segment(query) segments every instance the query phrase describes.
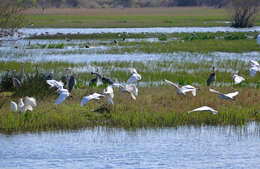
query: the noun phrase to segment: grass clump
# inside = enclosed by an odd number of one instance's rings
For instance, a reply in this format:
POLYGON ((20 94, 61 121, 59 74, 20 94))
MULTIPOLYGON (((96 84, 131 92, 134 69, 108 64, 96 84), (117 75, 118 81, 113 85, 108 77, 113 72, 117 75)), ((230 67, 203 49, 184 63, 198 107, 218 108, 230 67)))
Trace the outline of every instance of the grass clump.
POLYGON ((59 44, 49 44, 48 47, 50 49, 55 49, 53 48, 58 49, 63 49, 65 45, 63 44, 65 43, 61 43, 59 44))
MULTIPOLYGON (((38 105, 33 112, 27 112, 23 114, 12 112, 9 107, 10 98, 1 98, 0 101, 2 102, 0 110, 0 132, 36 131, 51 130, 62 130, 77 129, 86 127, 101 126, 130 128, 149 127, 173 127, 187 125, 193 125, 197 126, 204 125, 229 125, 242 126, 252 121, 259 121, 260 114, 253 113, 260 108, 257 101, 260 95, 259 91, 255 89, 238 89, 240 93, 234 101, 222 100, 216 95, 208 91, 206 87, 201 88, 196 97, 190 95, 184 96, 177 95, 175 90, 171 87, 163 87, 139 88, 140 93, 136 101, 131 100, 130 96, 115 90, 114 106, 106 106, 104 100, 88 103, 83 109, 79 104, 82 97, 91 93, 100 91, 103 89, 95 89, 89 88, 81 89, 77 89, 72 92, 72 98, 68 98, 65 102, 57 106, 53 104, 57 96, 42 97, 38 98, 38 105), (209 105, 220 112, 215 115, 208 112, 196 112, 188 114, 188 111, 203 105, 209 105)), ((231 88, 225 89, 216 89, 224 92, 231 91, 231 88)), ((17 100, 17 96, 12 96, 11 100, 17 100)))

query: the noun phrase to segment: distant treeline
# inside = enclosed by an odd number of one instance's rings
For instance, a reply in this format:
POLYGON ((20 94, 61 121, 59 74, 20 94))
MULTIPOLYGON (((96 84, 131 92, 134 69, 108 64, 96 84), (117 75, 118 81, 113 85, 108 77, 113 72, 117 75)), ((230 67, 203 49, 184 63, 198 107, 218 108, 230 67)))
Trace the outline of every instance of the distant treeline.
POLYGON ((28 7, 34 6, 35 7, 40 7, 44 8, 51 7, 58 7, 56 8, 65 7, 72 7, 93 8, 104 8, 111 7, 109 8, 121 7, 130 8, 155 7, 164 7, 185 6, 212 6, 220 8, 227 4, 230 0, 0 0, 0 2, 6 2, 15 1, 20 3, 22 2, 28 7))

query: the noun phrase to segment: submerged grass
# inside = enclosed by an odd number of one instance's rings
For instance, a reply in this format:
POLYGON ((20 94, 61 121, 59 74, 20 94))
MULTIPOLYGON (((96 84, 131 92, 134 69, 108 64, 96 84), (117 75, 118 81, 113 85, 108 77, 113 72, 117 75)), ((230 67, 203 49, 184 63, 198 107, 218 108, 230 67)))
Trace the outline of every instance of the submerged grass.
POLYGON ((123 48, 114 47, 104 52, 109 53, 149 53, 170 53, 182 51, 189 52, 202 52, 200 53, 214 52, 218 51, 219 52, 234 52, 239 53, 243 52, 260 51, 259 45, 256 43, 255 39, 233 40, 232 41, 228 40, 219 39, 217 40, 196 40, 188 41, 190 40, 184 41, 169 41, 164 43, 162 42, 144 42, 146 41, 138 42, 122 42, 118 45, 123 46, 123 48))
MULTIPOLYGON (((46 76, 52 71, 54 71, 54 79, 60 80, 65 73, 65 68, 71 67, 73 72, 77 73, 77 79, 81 87, 86 86, 90 80, 94 78, 89 72, 98 71, 113 80, 113 81, 126 82, 130 75, 128 69, 128 68, 135 67, 142 76, 142 80, 140 85, 147 86, 157 86, 163 84, 163 80, 167 79, 180 84, 192 84, 198 86, 206 86, 206 81, 211 71, 213 64, 217 70, 217 75, 216 86, 222 86, 245 87, 260 88, 260 82, 259 84, 260 77, 258 73, 255 77, 249 77, 249 63, 239 60, 227 60, 211 61, 203 60, 196 62, 185 62, 188 58, 184 60, 160 61, 134 62, 94 62, 83 64, 78 64, 55 62, 39 63, 39 73, 46 76), (238 74, 246 78, 246 81, 239 85, 233 85, 232 74, 238 74)), ((8 69, 17 71, 17 77, 20 78, 21 64, 16 62, 0 62, 0 72, 5 76, 5 70, 8 69)), ((28 78, 36 76, 36 63, 25 62, 25 70, 28 78)))
MULTIPOLYGON (((140 92, 136 102, 131 100, 130 96, 122 93, 116 90, 115 105, 110 107, 105 105, 103 101, 93 102, 87 103, 86 107, 79 107, 80 99, 84 96, 95 91, 99 91, 103 90, 90 88, 73 90, 72 98, 68 98, 63 104, 56 106, 53 103, 57 96, 51 96, 43 98, 38 98, 38 105, 33 112, 27 112, 23 114, 12 112, 9 107, 10 100, 18 100, 14 97, 10 98, 7 97, 1 98, 2 105, 0 109, 0 131, 9 133, 23 131, 32 131, 77 129, 86 127, 99 126, 121 127, 128 128, 151 127, 182 126, 180 125, 245 125, 252 120, 259 121, 260 115, 253 113, 260 108, 258 102, 260 95, 259 90, 244 88, 246 89, 237 89, 240 93, 238 97, 233 101, 222 100, 215 94, 209 93, 208 88, 204 87, 200 89, 196 98, 190 95, 184 96, 177 95, 173 87, 165 87, 147 88, 140 88, 140 92), (218 115, 214 115, 208 112, 195 112, 188 115, 187 111, 205 105, 211 106, 219 111, 218 115)), ((223 92, 233 91, 235 89, 229 88, 224 89, 216 88, 223 92)))

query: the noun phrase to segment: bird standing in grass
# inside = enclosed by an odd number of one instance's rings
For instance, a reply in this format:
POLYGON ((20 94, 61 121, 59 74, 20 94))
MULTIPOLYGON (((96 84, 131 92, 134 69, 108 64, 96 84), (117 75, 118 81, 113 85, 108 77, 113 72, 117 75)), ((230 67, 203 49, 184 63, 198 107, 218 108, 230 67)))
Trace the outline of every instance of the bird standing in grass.
POLYGON ((74 74, 70 77, 68 87, 70 93, 75 86, 76 84, 76 74, 74 74))
POLYGON ((25 102, 23 102, 23 98, 20 98, 18 102, 18 105, 13 101, 10 102, 10 106, 12 110, 16 112, 17 111, 24 113, 24 112, 29 111, 33 111, 33 107, 36 107, 37 105, 36 100, 35 98, 26 96, 25 98, 25 102))
POLYGON ((210 75, 207 81, 207 86, 210 86, 216 79, 216 75, 215 68, 213 65, 213 69, 212 67, 213 71, 210 75))

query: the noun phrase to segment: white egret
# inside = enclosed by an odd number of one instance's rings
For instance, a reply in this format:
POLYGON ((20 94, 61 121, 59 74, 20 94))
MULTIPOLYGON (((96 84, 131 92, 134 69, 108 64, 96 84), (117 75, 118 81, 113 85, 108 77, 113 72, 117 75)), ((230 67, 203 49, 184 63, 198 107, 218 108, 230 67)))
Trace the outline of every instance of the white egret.
POLYGON ((104 89, 103 93, 105 97, 106 101, 108 104, 112 104, 113 106, 114 102, 113 103, 114 94, 113 89, 111 85, 109 87, 108 85, 106 89, 104 89))
POLYGON ((135 84, 128 84, 124 85, 119 83, 114 83, 113 86, 115 87, 119 87, 121 92, 125 92, 130 94, 133 100, 136 100, 136 96, 138 96, 138 89, 135 84))
POLYGON ((57 89, 62 89, 64 85, 64 83, 62 81, 50 80, 45 81, 48 83, 46 84, 49 84, 51 88, 54 87, 59 88, 57 89))
POLYGON ((216 79, 216 75, 215 68, 213 65, 213 72, 212 72, 207 80, 207 86, 211 86, 209 85, 214 82, 216 79))
POLYGON ((34 106, 35 108, 37 104, 36 105, 36 100, 35 98, 26 96, 25 99, 25 103, 23 102, 23 98, 20 98, 18 102, 18 106, 14 101, 11 101, 10 105, 12 110, 16 112, 17 111, 24 113, 24 112, 28 111, 32 111, 34 106))
POLYGON ((18 111, 22 112, 23 111, 24 103, 22 98, 20 98, 18 102, 18 111))
POLYGON ((133 84, 138 83, 136 82, 142 79, 140 78, 142 78, 140 74, 137 73, 136 69, 132 68, 128 69, 130 70, 131 75, 128 80, 127 83, 128 84, 133 84))
POLYGON ((250 60, 251 67, 255 66, 259 67, 257 66, 260 66, 258 62, 254 60, 250 60))
POLYGON ((32 107, 36 107, 37 106, 36 99, 35 98, 26 96, 25 99, 25 105, 31 105, 32 107))
POLYGON ((202 106, 202 107, 197 108, 190 111, 187 113, 196 112, 200 112, 198 111, 206 112, 210 112, 214 114, 217 114, 219 112, 210 107, 206 106, 202 106))
POLYGON ((192 95, 195 96, 196 96, 196 90, 198 89, 190 85, 186 85, 181 87, 180 88, 177 84, 165 79, 165 82, 170 85, 175 87, 177 89, 177 93, 181 95, 184 95, 188 92, 192 92, 192 95))
POLYGON ((62 89, 58 89, 57 92, 59 95, 60 96, 56 99, 55 103, 56 105, 61 103, 66 100, 66 99, 70 94, 68 90, 66 89, 60 88, 62 89))
POLYGON ((260 33, 257 37, 257 44, 260 45, 260 33))
POLYGON ((104 95, 97 93, 93 93, 93 94, 83 97, 81 101, 81 107, 85 107, 83 106, 88 102, 92 100, 99 100, 101 96, 102 97, 106 97, 104 95))
POLYGON ((239 92, 238 91, 226 94, 224 94, 220 92, 213 89, 209 89, 210 92, 214 93, 219 94, 220 98, 225 99, 232 99, 230 100, 235 99, 233 98, 239 94, 239 92))
POLYGON ((24 105, 21 110, 22 114, 23 113, 27 111, 33 111, 33 107, 30 105, 24 105))
POLYGON ((234 81, 235 84, 238 84, 246 80, 242 77, 236 74, 235 73, 232 77, 234 81))
POLYGON ((255 76, 256 72, 260 72, 260 66, 258 62, 254 60, 250 60, 250 76, 253 77, 255 76))
POLYGON ((60 96, 56 99, 55 104, 59 104, 66 100, 66 99, 70 94, 68 90, 63 88, 64 84, 63 82, 59 81, 59 82, 55 80, 49 80, 45 81, 52 87, 54 87, 58 88, 57 92, 59 95, 60 96))
POLYGON ((10 104, 11 109, 16 112, 18 109, 18 108, 17 104, 13 101, 11 101, 10 104))

